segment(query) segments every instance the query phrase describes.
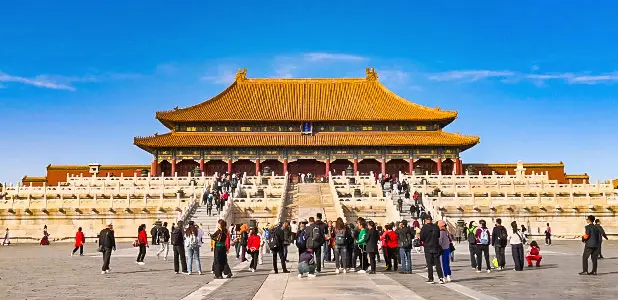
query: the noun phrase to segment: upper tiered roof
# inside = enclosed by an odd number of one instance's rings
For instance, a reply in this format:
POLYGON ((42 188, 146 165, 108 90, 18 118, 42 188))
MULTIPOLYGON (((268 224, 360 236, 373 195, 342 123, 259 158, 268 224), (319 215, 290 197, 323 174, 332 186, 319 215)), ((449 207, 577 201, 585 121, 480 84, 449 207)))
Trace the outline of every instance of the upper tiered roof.
POLYGON ((443 111, 438 108, 431 108, 413 103, 393 93, 377 80, 378 76, 374 69, 368 69, 366 78, 277 79, 251 79, 246 77, 246 69, 242 69, 237 73, 235 82, 222 92, 214 97, 199 104, 181 109, 156 113, 156 117, 165 125, 171 129, 175 123, 179 123, 271 121, 412 121, 441 123, 445 125, 453 121, 457 116, 457 111, 443 111))

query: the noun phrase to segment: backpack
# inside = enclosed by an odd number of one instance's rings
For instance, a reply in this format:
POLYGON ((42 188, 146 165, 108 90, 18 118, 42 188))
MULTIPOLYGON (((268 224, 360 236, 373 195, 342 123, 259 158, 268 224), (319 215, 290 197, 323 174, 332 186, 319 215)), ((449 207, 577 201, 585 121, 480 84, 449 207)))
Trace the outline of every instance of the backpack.
POLYGON ((472 227, 474 228, 468 229, 467 236, 467 240, 469 243, 470 244, 476 244, 476 240, 475 233, 477 228, 476 227, 472 227))
POLYGON ((310 249, 316 249, 320 247, 324 242, 324 238, 323 233, 320 227, 316 225, 315 225, 310 228, 309 235, 306 241, 306 247, 310 249))
POLYGON ((402 233, 399 237, 398 242, 399 245, 397 245, 401 248, 407 249, 412 248, 412 238, 410 233, 409 230, 402 229, 401 232, 402 233))
POLYGON ((501 247, 506 247, 508 238, 506 230, 504 227, 500 227, 498 235, 495 238, 496 245, 497 245, 501 247))
POLYGON ((306 245, 305 232, 304 230, 299 232, 296 238, 295 245, 300 249, 305 249, 306 245))
POLYGON ((272 229, 267 240, 268 241, 268 245, 271 250, 275 250, 279 248, 280 242, 279 237, 276 233, 275 230, 277 229, 272 229))
POLYGON ((482 230, 480 235, 479 242, 480 244, 487 245, 489 244, 489 231, 486 227, 485 229, 480 229, 482 230))
POLYGON ((423 246, 422 245, 422 243, 420 239, 415 238, 413 241, 413 246, 418 248, 419 247, 423 246))
POLYGON ((198 247, 198 241, 196 235, 192 234, 189 237, 189 246, 190 248, 194 248, 198 247))
POLYGON ((336 230, 335 233, 335 245, 338 246, 342 246, 340 247, 346 246, 347 242, 346 234, 346 230, 345 229, 343 230, 336 230))
POLYGON ((265 229, 264 232, 264 239, 267 240, 269 239, 270 235, 270 231, 269 229, 265 229))

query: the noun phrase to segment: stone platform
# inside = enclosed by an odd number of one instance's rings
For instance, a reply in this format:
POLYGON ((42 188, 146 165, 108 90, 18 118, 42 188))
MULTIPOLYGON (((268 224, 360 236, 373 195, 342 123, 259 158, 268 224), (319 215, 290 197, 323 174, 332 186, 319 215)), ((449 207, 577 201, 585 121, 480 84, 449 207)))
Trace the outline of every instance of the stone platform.
MULTIPOLYGON (((169 261, 159 260, 154 256, 157 246, 150 247, 144 266, 135 264, 136 249, 127 244, 119 244, 119 250, 112 255, 111 274, 100 275, 101 260, 93 244, 86 244, 84 257, 69 256, 73 243, 55 243, 46 247, 28 244, 0 247, 0 299, 116 299, 227 299, 441 299, 516 299, 531 298, 536 299, 606 299, 618 293, 618 287, 614 284, 618 279, 618 242, 610 241, 604 243, 605 260, 600 260, 598 276, 580 276, 582 243, 571 241, 555 241, 553 246, 541 246, 541 253, 544 257, 542 267, 526 269, 522 272, 512 272, 512 259, 507 247, 507 271, 476 273, 470 268, 467 243, 456 245, 456 261, 452 264, 453 282, 442 285, 429 285, 425 283, 426 273, 423 254, 413 254, 414 274, 408 275, 389 272, 384 272, 384 262, 377 264, 378 275, 351 273, 338 275, 334 273, 334 264, 327 262, 322 274, 315 278, 298 278, 294 261, 297 256, 295 249, 290 248, 289 263, 290 274, 272 274, 272 254, 265 254, 263 265, 259 265, 256 273, 248 272, 248 263, 240 263, 231 255, 229 260, 236 277, 226 280, 215 280, 209 272, 204 275, 174 275, 171 251, 169 261)), ((209 271, 212 262, 212 253, 203 248, 201 260, 203 271, 209 271)))

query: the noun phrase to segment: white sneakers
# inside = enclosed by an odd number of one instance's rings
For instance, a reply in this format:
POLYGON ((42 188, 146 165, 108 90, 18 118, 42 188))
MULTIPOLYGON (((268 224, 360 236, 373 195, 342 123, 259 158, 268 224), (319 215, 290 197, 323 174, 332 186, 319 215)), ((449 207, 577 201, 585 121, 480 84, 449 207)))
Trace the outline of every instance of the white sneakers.
POLYGON ((451 276, 449 275, 447 275, 445 281, 447 282, 451 282, 451 276))
POLYGON ((251 268, 250 269, 251 272, 255 272, 255 269, 251 268))
POLYGON ((336 274, 339 274, 340 272, 339 268, 338 270, 337 268, 335 271, 336 274))
POLYGON ((101 271, 102 276, 103 275, 107 273, 105 271, 101 271))
POLYGON ((298 274, 297 276, 299 279, 302 278, 303 274, 298 274))
POLYGON ((314 278, 318 275, 314 274, 308 274, 308 276, 307 274, 308 278, 314 278))
POLYGON ((145 265, 145 263, 143 262, 138 262, 138 265, 145 265))
POLYGON ((366 272, 366 271, 362 269, 360 270, 356 273, 365 274, 366 272))
POLYGON ((344 268, 343 271, 344 275, 345 274, 347 273, 347 269, 344 268))
POLYGON ((491 273, 491 270, 489 269, 488 268, 487 273, 491 273))

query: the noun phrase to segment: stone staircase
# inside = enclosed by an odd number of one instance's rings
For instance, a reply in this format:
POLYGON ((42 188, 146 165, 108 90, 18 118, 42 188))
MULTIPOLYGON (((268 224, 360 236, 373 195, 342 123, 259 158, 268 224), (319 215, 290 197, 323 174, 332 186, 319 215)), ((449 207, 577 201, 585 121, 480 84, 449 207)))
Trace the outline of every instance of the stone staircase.
POLYGON ((308 220, 309 217, 315 217, 317 213, 322 213, 324 220, 334 221, 337 217, 329 184, 327 183, 309 183, 307 184, 300 184, 292 185, 289 191, 289 195, 285 206, 286 212, 284 215, 290 220, 308 220))
POLYGON ((217 229, 219 217, 216 208, 213 208, 211 217, 207 213, 206 205, 201 205, 196 208, 195 212, 191 215, 190 220, 195 222, 205 232, 203 241, 205 245, 203 248, 206 249, 210 249, 210 238, 209 233, 214 233, 217 229))

